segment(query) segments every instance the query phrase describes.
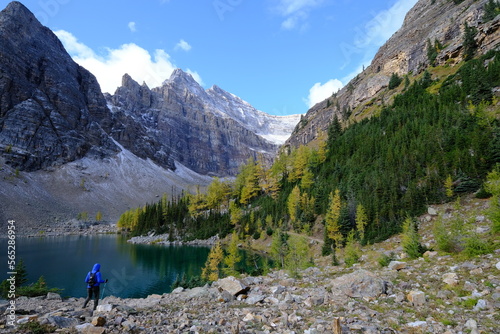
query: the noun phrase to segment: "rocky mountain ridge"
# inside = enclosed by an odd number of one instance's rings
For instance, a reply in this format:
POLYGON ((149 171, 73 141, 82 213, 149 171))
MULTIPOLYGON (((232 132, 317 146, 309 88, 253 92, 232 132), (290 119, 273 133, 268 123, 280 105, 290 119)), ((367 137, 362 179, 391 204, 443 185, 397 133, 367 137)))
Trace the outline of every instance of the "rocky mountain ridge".
POLYGON ((354 78, 338 92, 330 97, 310 108, 287 141, 285 146, 296 147, 307 144, 317 139, 320 132, 326 132, 335 114, 346 126, 351 122, 372 116, 371 110, 376 106, 380 107, 389 103, 392 96, 387 90, 390 78, 393 73, 403 76, 407 74, 415 76, 422 72, 429 64, 427 53, 427 44, 429 40, 432 44, 437 40, 443 47, 436 55, 435 66, 452 66, 461 62, 464 56, 463 44, 464 28, 465 23, 477 29, 478 33, 475 38, 478 47, 477 54, 484 54, 491 50, 498 50, 500 46, 500 15, 488 22, 483 22, 484 7, 489 0, 467 0, 458 2, 449 0, 419 0, 407 14, 401 28, 380 48, 369 66, 354 78))
POLYGON ((0 200, 0 223, 4 224, 9 219, 17 219, 21 226, 42 226, 42 230, 87 213, 91 221, 98 211, 103 215, 105 220, 115 221, 123 211, 152 201, 164 193, 174 197, 185 191, 194 191, 196 184, 202 188, 209 183, 209 176, 230 177, 236 174, 239 166, 250 157, 261 156, 264 161, 270 161, 297 122, 299 116, 280 118, 258 111, 239 98, 215 86, 206 91, 188 74, 177 69, 162 87, 150 89, 145 85, 140 85, 126 74, 123 79, 123 84, 114 95, 103 95, 95 76, 73 61, 53 32, 40 24, 32 13, 20 2, 13 1, 0 14, 0 200))
POLYGON ((146 85, 140 86, 125 74, 122 85, 113 96, 108 96, 106 101, 94 76, 73 61, 69 56, 56 36, 48 29, 40 24, 29 10, 18 2, 12 2, 2 12, 0 21, 1 49, 1 69, 0 142, 4 163, 20 170, 32 171, 62 164, 90 155, 103 158, 117 153, 120 149, 112 142, 115 140, 140 158, 149 158, 166 168, 175 169, 174 161, 178 161, 194 171, 205 175, 230 176, 235 175, 239 166, 249 157, 262 154, 266 160, 271 160, 278 148, 295 126, 299 116, 281 117, 271 116, 257 110, 241 99, 215 86, 206 91, 188 74, 177 68, 162 86, 151 90, 146 85), (114 108, 112 113, 108 107, 114 108))
MULTIPOLYGON (((168 150, 170 159, 180 162, 199 174, 221 176, 236 175, 239 167, 250 157, 270 162, 299 119, 300 115, 288 116, 271 116, 255 109, 248 103, 216 86, 205 91, 191 76, 180 69, 176 69, 161 87, 150 89, 145 84, 140 85, 128 75, 124 75, 121 86, 116 91, 114 95, 106 95, 109 107, 115 115, 121 113, 128 116, 146 128, 148 139, 161 145, 163 151, 168 150)), ((126 141, 132 148, 136 139, 129 140, 129 131, 114 130, 114 136, 121 142, 126 141)), ((142 153, 150 157, 154 152, 142 153)))
POLYGON ((107 134, 111 127, 111 118, 95 77, 68 57, 62 44, 52 32, 38 23, 33 15, 22 4, 12 3, 0 15, 0 146, 2 162, 23 170, 31 171, 57 164, 63 164, 80 158, 86 155, 98 158, 109 156, 118 152, 118 148, 107 134))

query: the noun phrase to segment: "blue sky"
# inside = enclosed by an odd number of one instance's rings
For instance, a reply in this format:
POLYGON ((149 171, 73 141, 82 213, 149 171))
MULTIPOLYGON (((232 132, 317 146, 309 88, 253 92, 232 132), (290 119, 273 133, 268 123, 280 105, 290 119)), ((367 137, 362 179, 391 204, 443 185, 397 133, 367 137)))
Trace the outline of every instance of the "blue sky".
POLYGON ((311 105, 331 95, 369 64, 378 49, 402 24, 405 14, 418 0, 155 0, 20 0, 42 22, 57 34, 73 58, 97 77, 103 91, 113 93, 125 72, 140 83, 146 82, 150 88, 161 85, 176 67, 192 74, 205 89, 215 84, 247 101, 258 109, 273 115, 284 115, 305 113, 311 105))

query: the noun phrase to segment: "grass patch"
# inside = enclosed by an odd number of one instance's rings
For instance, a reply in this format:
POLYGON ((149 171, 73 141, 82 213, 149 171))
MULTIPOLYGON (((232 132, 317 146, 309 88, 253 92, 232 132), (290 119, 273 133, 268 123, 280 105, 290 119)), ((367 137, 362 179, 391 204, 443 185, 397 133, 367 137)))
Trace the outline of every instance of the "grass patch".
POLYGON ((469 309, 473 309, 476 305, 478 301, 478 298, 469 298, 461 300, 459 304, 463 307, 469 309))
POLYGON ((17 333, 43 334, 48 333, 53 333, 56 329, 57 328, 48 324, 41 324, 37 321, 29 321, 29 322, 22 324, 18 327, 18 329, 17 333))

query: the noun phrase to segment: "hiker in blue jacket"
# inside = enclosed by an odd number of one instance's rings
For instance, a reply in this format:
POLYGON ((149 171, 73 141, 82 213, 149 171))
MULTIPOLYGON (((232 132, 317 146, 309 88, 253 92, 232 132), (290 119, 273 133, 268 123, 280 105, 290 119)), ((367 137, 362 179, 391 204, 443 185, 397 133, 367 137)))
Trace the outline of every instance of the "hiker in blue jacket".
POLYGON ((94 305, 93 310, 95 310, 98 304, 100 288, 99 289, 100 283, 107 283, 108 281, 107 279, 105 280, 102 279, 100 269, 100 264, 96 263, 91 270, 87 275, 85 279, 85 283, 87 283, 87 294, 88 292, 87 298, 84 303, 83 308, 85 308, 90 300, 94 297, 94 305))

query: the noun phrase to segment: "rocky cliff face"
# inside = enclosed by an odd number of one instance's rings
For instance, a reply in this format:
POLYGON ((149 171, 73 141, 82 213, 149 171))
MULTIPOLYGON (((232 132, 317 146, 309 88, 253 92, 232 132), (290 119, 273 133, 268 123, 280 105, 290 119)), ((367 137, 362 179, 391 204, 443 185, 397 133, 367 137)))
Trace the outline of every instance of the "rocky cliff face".
POLYGON ((114 115, 121 115, 146 128, 148 140, 156 143, 159 147, 143 145, 138 146, 134 129, 114 129, 113 136, 132 151, 162 160, 162 156, 157 157, 160 151, 163 156, 179 162, 200 174, 223 176, 236 174, 239 167, 250 157, 263 159, 270 162, 278 150, 280 141, 267 140, 289 135, 299 116, 279 117, 271 116, 257 110, 242 100, 216 86, 205 90, 188 74, 177 68, 161 87, 150 89, 144 84, 140 85, 127 75, 123 77, 122 85, 113 96, 108 95, 107 99, 114 115))
POLYGON ((98 84, 94 76, 86 70, 72 61, 59 41, 51 31, 40 24, 29 10, 16 1, 7 6, 0 14, 0 150, 6 163, 21 170, 35 170, 56 164, 61 164, 78 159, 86 155, 103 158, 117 152, 118 148, 106 133, 111 127, 111 118, 98 84))
POLYGON ((264 160, 271 161, 279 146, 288 137, 300 116, 275 117, 256 110, 246 102, 216 86, 206 91, 194 81, 190 75, 178 70, 159 88, 151 89, 134 81, 126 74, 123 79, 123 86, 119 88, 114 96, 108 96, 106 101, 94 76, 73 61, 55 35, 39 23, 30 11, 19 2, 12 2, 0 14, 0 148, 2 162, 19 170, 32 171, 60 165, 86 157, 103 158, 110 157, 120 151, 115 141, 140 158, 152 160, 164 168, 174 170, 176 161, 201 174, 223 176, 236 175, 239 166, 249 158, 261 155, 264 160))
POLYGON ((463 52, 462 48, 465 23, 478 29, 476 40, 479 46, 478 53, 483 54, 492 49, 498 48, 500 44, 500 16, 487 23, 482 22, 484 6, 489 0, 466 0, 459 4, 449 0, 420 0, 407 14, 402 27, 381 47, 368 67, 335 95, 317 104, 310 109, 294 131, 286 145, 296 147, 300 145, 307 144, 317 138, 320 131, 326 131, 335 114, 342 120, 349 116, 349 111, 354 111, 354 119, 359 119, 370 115, 363 106, 376 97, 386 89, 392 74, 405 75, 409 73, 416 75, 425 69, 430 64, 427 55, 427 41, 438 41, 445 47, 437 54, 436 65, 448 64, 452 65, 461 61, 463 57, 463 52))

